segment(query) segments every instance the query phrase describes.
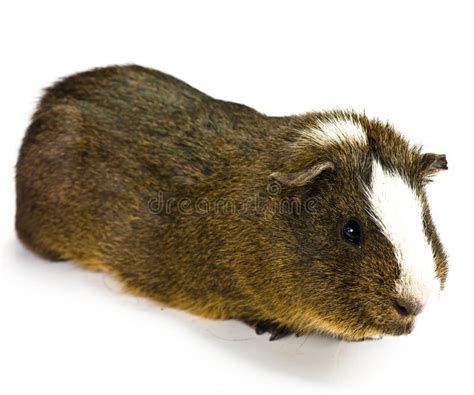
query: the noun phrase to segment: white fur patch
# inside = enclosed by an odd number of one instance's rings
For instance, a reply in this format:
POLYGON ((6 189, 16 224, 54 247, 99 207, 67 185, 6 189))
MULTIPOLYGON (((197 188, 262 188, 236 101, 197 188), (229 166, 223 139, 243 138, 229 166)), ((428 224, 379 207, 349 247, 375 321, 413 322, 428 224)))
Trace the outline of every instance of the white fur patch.
POLYGON ((336 117, 327 121, 321 121, 316 128, 311 129, 312 135, 319 143, 324 144, 332 142, 340 143, 347 142, 351 143, 355 142, 363 145, 367 144, 367 136, 365 131, 361 124, 351 119, 342 119, 336 117))
POLYGON ((423 222, 423 210, 421 202, 417 194, 402 177, 396 174, 392 174, 384 170, 378 161, 374 161, 372 169, 372 180, 370 188, 367 192, 369 199, 373 218, 389 241, 392 243, 400 269, 400 278, 397 282, 397 291, 401 297, 415 300, 423 305, 427 303, 431 296, 438 294, 440 290, 440 282, 436 274, 432 247, 425 234, 423 222))

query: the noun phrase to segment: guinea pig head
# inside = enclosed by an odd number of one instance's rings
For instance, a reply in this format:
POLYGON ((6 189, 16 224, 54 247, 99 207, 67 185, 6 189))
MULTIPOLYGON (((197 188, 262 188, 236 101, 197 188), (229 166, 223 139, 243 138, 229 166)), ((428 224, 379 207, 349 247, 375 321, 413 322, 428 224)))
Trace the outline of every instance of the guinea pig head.
POLYGON ((297 198, 301 203, 301 210, 280 215, 291 235, 291 247, 298 258, 293 265, 292 278, 297 283, 294 287, 300 305, 294 307, 295 323, 306 330, 317 329, 351 340, 361 339, 376 335, 398 335, 411 333, 415 320, 432 298, 437 296, 444 285, 447 274, 447 259, 431 217, 424 187, 438 171, 448 168, 445 155, 424 154, 419 147, 411 145, 389 125, 353 113, 331 112, 306 118, 295 141, 287 147, 282 159, 286 164, 269 176, 271 180, 280 184, 285 198, 297 198))

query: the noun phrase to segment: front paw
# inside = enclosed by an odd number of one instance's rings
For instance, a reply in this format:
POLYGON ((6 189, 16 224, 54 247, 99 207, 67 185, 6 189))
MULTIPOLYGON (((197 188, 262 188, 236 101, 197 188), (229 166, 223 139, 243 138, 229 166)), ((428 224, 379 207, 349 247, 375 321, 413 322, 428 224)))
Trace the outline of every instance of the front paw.
POLYGON ((295 333, 287 327, 270 321, 248 321, 247 319, 246 323, 250 326, 255 329, 256 334, 259 335, 266 333, 270 333, 269 341, 274 341, 285 337, 295 333))
POLYGON ((368 341, 381 340, 383 337, 383 335, 371 335, 366 337, 354 340, 351 341, 358 342, 368 341))

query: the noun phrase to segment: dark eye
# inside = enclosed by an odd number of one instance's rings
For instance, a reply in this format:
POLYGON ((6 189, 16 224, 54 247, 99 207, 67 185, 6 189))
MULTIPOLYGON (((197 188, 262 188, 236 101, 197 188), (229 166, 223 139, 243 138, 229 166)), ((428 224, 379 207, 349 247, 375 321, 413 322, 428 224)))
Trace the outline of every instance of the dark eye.
POLYGON ((354 245, 359 246, 361 245, 361 230, 360 225, 358 221, 354 219, 349 219, 351 220, 346 221, 343 226, 342 234, 345 240, 354 245))

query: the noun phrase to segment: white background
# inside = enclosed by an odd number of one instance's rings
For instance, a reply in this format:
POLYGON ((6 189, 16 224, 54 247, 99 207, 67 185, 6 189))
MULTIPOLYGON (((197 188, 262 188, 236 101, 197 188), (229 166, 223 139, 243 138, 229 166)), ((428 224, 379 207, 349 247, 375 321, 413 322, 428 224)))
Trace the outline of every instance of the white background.
POLYGON ((468 1, 430 2, 379 1, 273 2, 133 1, 13 1, 0 5, 0 133, 1 202, 0 327, 0 394, 209 394, 428 393, 472 392, 473 352, 473 220, 472 209, 474 64, 473 60, 474 16, 468 1), (291 338, 272 343, 238 322, 212 322, 121 293, 119 286, 103 275, 86 272, 68 263, 51 263, 35 257, 21 246, 14 235, 14 165, 21 139, 42 88, 66 75, 100 65, 136 63, 168 72, 215 97, 244 103, 274 116, 322 109, 351 107, 390 121, 414 142, 423 142, 429 150, 447 154, 450 168, 428 188, 434 217, 450 257, 450 273, 445 293, 432 310, 422 314, 413 335, 360 343, 348 343, 321 337, 291 338))

